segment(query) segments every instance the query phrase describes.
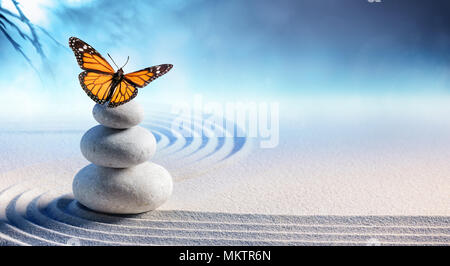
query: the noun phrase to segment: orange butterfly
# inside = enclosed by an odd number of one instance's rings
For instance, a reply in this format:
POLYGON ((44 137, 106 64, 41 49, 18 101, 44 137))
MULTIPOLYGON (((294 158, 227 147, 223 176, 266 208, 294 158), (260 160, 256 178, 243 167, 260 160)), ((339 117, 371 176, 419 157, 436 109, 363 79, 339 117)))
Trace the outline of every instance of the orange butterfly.
POLYGON ((147 85, 152 81, 168 72, 174 66, 170 64, 165 64, 154 66, 130 73, 124 74, 122 67, 115 72, 109 63, 92 47, 83 41, 75 37, 69 38, 69 44, 75 55, 81 69, 86 70, 79 74, 79 80, 82 87, 87 94, 96 102, 100 104, 107 103, 107 107, 116 107, 129 101, 136 97, 138 91, 137 87, 141 88, 147 85))

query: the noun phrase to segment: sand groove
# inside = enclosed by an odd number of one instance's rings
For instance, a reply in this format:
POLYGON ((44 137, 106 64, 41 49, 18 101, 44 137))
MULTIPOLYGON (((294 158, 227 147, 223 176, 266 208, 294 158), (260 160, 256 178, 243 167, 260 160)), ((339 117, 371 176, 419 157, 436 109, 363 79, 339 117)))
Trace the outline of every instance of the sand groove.
POLYGON ((97 213, 89 210, 79 204, 69 195, 55 197, 37 190, 26 190, 18 194, 5 190, 0 195, 2 201, 9 200, 9 204, 5 207, 4 216, 0 224, 0 244, 5 245, 131 245, 300 245, 364 245, 369 244, 392 245, 448 245, 450 241, 450 220, 445 217, 406 217, 384 216, 292 216, 195 212, 183 211, 157 211, 145 214, 120 216, 97 213))

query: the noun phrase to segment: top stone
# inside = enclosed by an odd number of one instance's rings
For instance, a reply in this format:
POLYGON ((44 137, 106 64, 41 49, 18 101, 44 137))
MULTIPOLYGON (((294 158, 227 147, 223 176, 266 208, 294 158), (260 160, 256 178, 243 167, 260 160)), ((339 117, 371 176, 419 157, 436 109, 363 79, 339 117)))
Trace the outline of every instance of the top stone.
POLYGON ((97 122, 106 127, 117 129, 124 129, 132 127, 137 125, 143 121, 144 115, 144 111, 142 106, 135 101, 131 101, 127 103, 114 108, 109 108, 104 105, 95 104, 92 112, 94 117, 97 122))

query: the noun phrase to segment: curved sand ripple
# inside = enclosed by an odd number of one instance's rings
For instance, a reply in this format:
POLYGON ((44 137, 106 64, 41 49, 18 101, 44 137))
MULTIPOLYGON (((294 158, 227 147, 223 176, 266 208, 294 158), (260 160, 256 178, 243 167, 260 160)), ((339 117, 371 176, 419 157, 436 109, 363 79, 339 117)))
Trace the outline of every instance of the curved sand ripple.
POLYGON ((450 223, 447 217, 348 216, 297 216, 241 214, 175 211, 157 211, 136 215, 110 215, 93 212, 77 203, 71 195, 53 196, 35 189, 23 191, 18 185, 3 191, 0 195, 2 205, 1 211, 3 218, 0 224, 0 237, 2 245, 145 245, 366 245, 370 244, 391 245, 448 245, 450 241, 450 223))

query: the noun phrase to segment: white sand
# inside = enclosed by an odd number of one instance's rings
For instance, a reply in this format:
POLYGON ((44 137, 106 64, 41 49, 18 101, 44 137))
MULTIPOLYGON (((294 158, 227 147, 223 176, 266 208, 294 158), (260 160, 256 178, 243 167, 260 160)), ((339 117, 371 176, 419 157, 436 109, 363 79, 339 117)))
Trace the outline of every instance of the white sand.
POLYGON ((80 154, 79 142, 84 131, 95 124, 93 118, 72 126, 64 125, 60 131, 56 123, 48 123, 34 127, 10 127, 0 133, 0 244, 72 244, 173 244, 178 245, 247 244, 251 245, 280 244, 334 245, 343 244, 450 244, 450 117, 441 117, 433 120, 416 116, 385 116, 381 113, 362 114, 352 120, 324 114, 296 116, 282 110, 280 122, 280 145, 273 149, 260 149, 258 139, 248 137, 244 144, 231 138, 223 140, 195 138, 191 140, 178 135, 169 136, 170 122, 173 117, 166 112, 147 111, 147 118, 143 124, 160 137, 155 162, 164 166, 171 172, 175 180, 173 197, 156 212, 135 216, 117 217, 93 213, 76 204, 71 195, 71 185, 74 174, 88 163, 80 154))

